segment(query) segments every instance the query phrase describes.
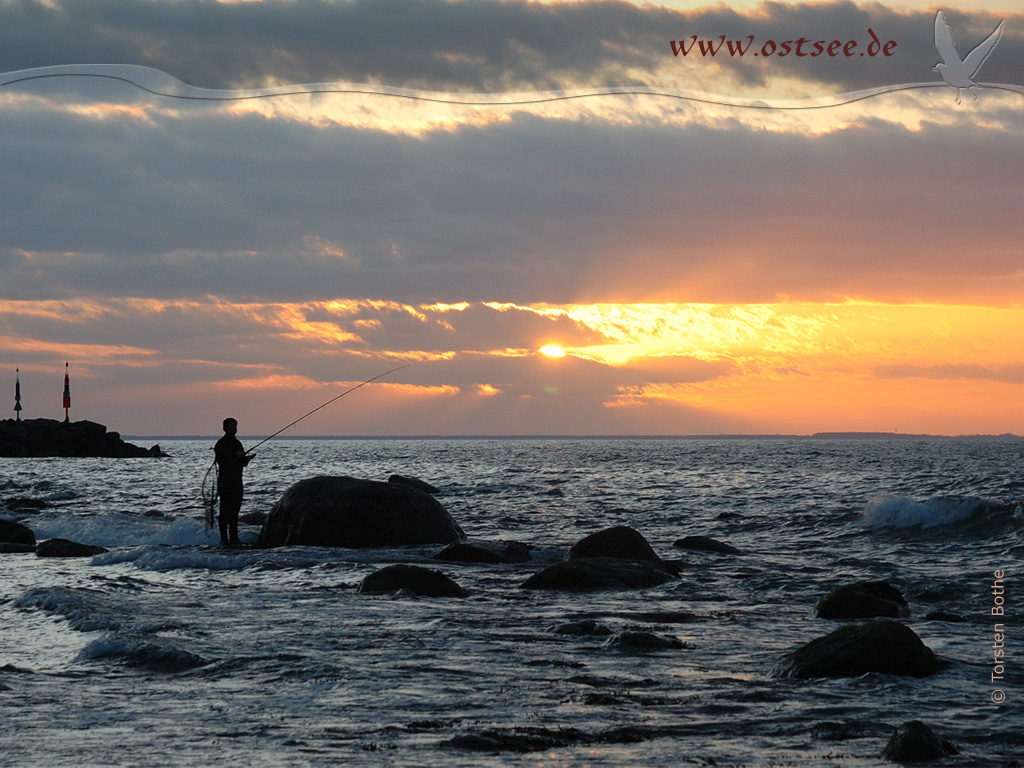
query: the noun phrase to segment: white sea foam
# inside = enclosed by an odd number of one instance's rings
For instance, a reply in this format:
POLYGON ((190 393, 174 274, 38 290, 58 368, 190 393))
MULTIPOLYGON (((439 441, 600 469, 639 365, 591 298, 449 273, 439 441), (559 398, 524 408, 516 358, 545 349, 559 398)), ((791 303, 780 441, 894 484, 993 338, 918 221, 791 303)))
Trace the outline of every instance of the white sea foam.
POLYGON ((117 550, 94 557, 93 565, 107 565, 129 562, 144 570, 155 571, 195 568, 214 570, 238 570, 250 564, 250 558, 244 553, 229 551, 216 551, 189 549, 157 545, 117 550))
POLYGON ((168 518, 131 516, 117 513, 103 513, 89 516, 59 514, 39 517, 31 523, 37 539, 63 538, 86 544, 107 547, 129 547, 149 545, 182 546, 197 546, 214 544, 219 541, 219 532, 207 529, 203 521, 190 518, 168 518))

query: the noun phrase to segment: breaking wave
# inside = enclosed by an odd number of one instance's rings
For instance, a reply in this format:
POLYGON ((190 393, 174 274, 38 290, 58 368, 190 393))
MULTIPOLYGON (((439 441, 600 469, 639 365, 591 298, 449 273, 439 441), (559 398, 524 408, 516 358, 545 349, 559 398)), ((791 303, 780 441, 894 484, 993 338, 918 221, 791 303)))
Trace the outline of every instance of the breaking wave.
POLYGON ((927 529, 972 521, 984 524, 1015 518, 1020 521, 1024 515, 1020 505, 1015 506, 997 505, 980 499, 970 498, 953 498, 939 497, 920 501, 907 497, 879 497, 871 501, 864 513, 865 522, 871 527, 882 528, 916 528, 927 529))

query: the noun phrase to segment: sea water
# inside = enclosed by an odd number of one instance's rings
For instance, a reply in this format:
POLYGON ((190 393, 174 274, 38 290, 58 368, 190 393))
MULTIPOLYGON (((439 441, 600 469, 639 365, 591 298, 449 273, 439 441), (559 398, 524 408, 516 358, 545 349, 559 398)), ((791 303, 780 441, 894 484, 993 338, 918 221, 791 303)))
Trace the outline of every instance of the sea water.
MULTIPOLYGON (((438 497, 472 540, 520 542, 531 546, 531 561, 514 565, 452 564, 431 560, 440 546, 362 550, 302 547, 224 552, 204 524, 199 487, 212 459, 212 441, 165 440, 163 459, 0 459, 0 499, 27 497, 45 501, 43 509, 0 512, 32 527, 38 540, 60 537, 109 549, 90 558, 50 559, 28 554, 0 554, 0 764, 15 766, 297 766, 874 765, 895 727, 919 719, 961 752, 945 765, 1009 765, 1024 757, 1024 631, 1019 586, 1024 580, 1024 440, 895 439, 474 439, 274 440, 248 466, 243 514, 267 512, 291 483, 323 473, 382 479, 393 473, 416 476, 441 488, 438 497), (770 671, 784 654, 840 624, 812 617, 814 601, 837 585, 865 579, 888 581, 905 593, 913 611, 906 623, 951 667, 924 680, 872 674, 846 680, 774 679, 770 671), (616 525, 632 526, 681 571, 681 579, 651 589, 574 593, 523 590, 520 585, 586 535, 616 525), (470 592, 465 600, 365 595, 356 590, 365 575, 396 561, 440 569, 470 592), (555 626, 587 618, 613 633, 633 629, 681 641, 682 648, 624 650, 601 636, 556 634, 555 626), (741 555, 686 551, 672 544, 687 535, 707 535, 741 550, 741 555), (1004 629, 1005 664, 995 667, 996 624, 1004 629)), ((242 541, 256 539, 258 526, 242 525, 242 541)))

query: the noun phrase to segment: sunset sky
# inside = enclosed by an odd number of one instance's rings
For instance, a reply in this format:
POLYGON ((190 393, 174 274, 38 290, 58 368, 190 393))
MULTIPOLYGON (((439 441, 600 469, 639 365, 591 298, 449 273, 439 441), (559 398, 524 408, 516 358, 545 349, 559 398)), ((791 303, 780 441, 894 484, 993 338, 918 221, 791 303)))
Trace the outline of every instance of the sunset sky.
POLYGON ((60 418, 65 360, 71 373, 73 420, 89 419, 130 435, 215 434, 224 416, 236 417, 243 435, 268 434, 360 381, 409 364, 302 422, 296 435, 561 434, 806 434, 822 431, 1024 434, 1024 0, 945 6, 838 2, 741 4, 394 0, 221 2, 209 0, 0 0, 0 74, 63 64, 117 64, 149 66, 193 87, 228 90, 340 82, 408 89, 404 94, 347 91, 214 100, 159 96, 120 79, 66 76, 10 82, 0 88, 0 350, 12 418, 16 367, 20 371, 24 418, 60 418), (670 41, 730 39, 832 41, 870 43, 869 27, 892 56, 675 56, 670 41), (941 8, 963 56, 1005 21, 1002 35, 977 82, 1018 87, 957 94, 935 71, 934 17, 941 8), (926 83, 838 104, 817 105, 865 89, 926 83))

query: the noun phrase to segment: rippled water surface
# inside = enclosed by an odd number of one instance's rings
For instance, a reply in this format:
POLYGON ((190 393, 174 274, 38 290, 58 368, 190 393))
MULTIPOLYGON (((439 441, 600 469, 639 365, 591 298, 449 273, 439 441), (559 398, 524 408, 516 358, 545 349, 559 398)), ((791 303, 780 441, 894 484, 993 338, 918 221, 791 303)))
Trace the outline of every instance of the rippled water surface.
MULTIPOLYGON (((515 540, 532 546, 532 561, 517 565, 462 565, 430 561, 439 548, 336 550, 304 547, 224 552, 203 526, 198 488, 213 456, 209 441, 165 441, 169 459, 0 460, 0 499, 29 498, 45 501, 43 509, 0 512, 32 527, 38 540, 59 537, 107 547, 108 554, 60 561, 27 554, 0 554, 0 764, 33 766, 578 765, 875 765, 891 733, 902 722, 920 718, 961 751, 948 765, 1009 765, 1024 754, 1021 607, 1024 442, 983 440, 279 440, 266 444, 248 469, 243 514, 266 512, 291 483, 317 474, 345 474, 382 480, 392 473, 417 476, 441 488, 439 498, 472 540, 515 540), (769 676, 783 653, 838 626, 809 615, 816 599, 837 585, 861 579, 888 579, 906 595, 913 613, 906 623, 952 666, 923 680, 872 674, 844 680, 792 681, 769 676), (523 590, 519 586, 585 535, 615 525, 632 525, 683 572, 680 581, 645 590, 570 594, 523 590), (421 563, 443 571, 471 593, 462 600, 364 595, 355 591, 363 576, 393 562, 421 563), (622 651, 598 635, 574 636, 552 632, 559 623, 590 618, 612 633, 632 628, 682 641, 683 648, 622 651), (993 682, 993 585, 994 570, 1006 571, 1007 680, 993 682), (686 535, 707 535, 741 549, 742 556, 686 551, 672 545, 686 535), (964 621, 925 618, 940 610, 964 621)), ((254 540, 259 527, 243 525, 243 539, 254 540)))

